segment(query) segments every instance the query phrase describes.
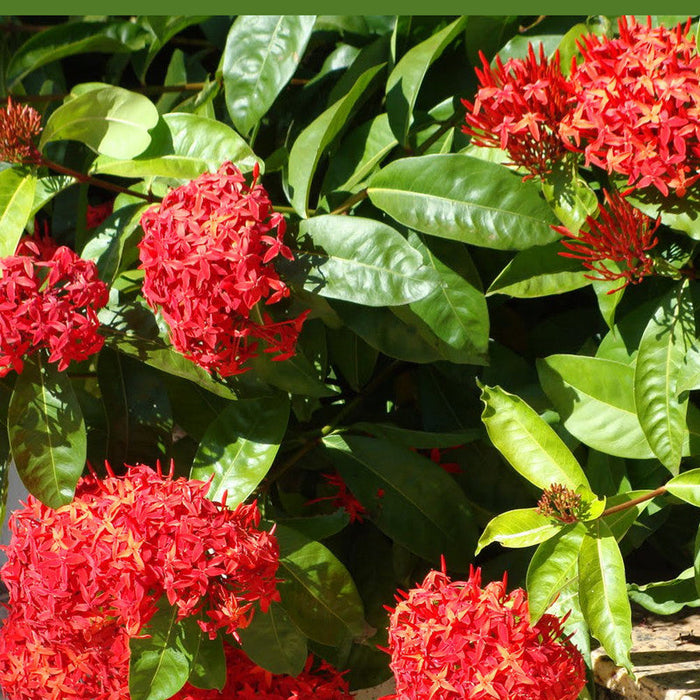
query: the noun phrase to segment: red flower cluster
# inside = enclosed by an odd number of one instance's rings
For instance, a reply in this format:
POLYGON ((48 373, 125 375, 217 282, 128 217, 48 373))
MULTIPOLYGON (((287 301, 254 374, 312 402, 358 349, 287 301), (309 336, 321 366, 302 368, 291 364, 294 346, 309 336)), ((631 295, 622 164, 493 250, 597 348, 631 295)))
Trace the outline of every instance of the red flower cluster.
POLYGON ((86 229, 89 230, 93 229, 100 225, 105 219, 111 215, 113 211, 114 203, 112 200, 108 200, 98 205, 88 205, 86 212, 86 229))
POLYGON ((653 259, 646 253, 658 243, 655 233, 660 223, 660 219, 654 222, 642 212, 629 204, 625 198, 616 192, 609 193, 604 190, 605 204, 599 204, 599 219, 588 216, 584 225, 576 235, 563 226, 551 227, 566 237, 561 241, 565 247, 571 251, 558 253, 565 257, 581 259, 585 268, 597 272, 598 276, 586 275, 589 279, 600 280, 625 280, 622 286, 626 286, 629 282, 636 283, 653 271, 653 259), (609 268, 603 263, 606 259, 624 264, 624 267, 618 270, 609 268))
POLYGON ((549 488, 543 489, 543 493, 538 503, 537 512, 543 515, 551 517, 565 523, 573 523, 578 521, 582 515, 581 512, 582 500, 581 495, 574 492, 562 484, 552 483, 549 488))
POLYGON ((129 637, 138 635, 154 613, 163 594, 177 610, 179 619, 201 614, 200 626, 212 637, 220 628, 232 633, 248 624, 257 602, 264 611, 278 596, 275 577, 278 565, 278 546, 272 534, 258 529, 260 515, 255 505, 240 505, 234 512, 206 498, 208 483, 165 477, 144 466, 130 467, 125 477, 110 476, 102 481, 89 475, 79 481, 74 501, 53 511, 30 495, 25 507, 14 514, 10 524, 13 536, 1 574, 10 594, 10 614, 0 632, 0 687, 9 700, 84 698, 88 700, 128 700, 129 637))
POLYGON ((671 189, 683 197, 687 187, 700 179, 700 61, 694 37, 689 35, 690 19, 683 29, 680 24, 673 30, 662 27, 652 28, 650 18, 645 26, 624 17, 619 19, 619 38, 613 39, 585 36, 581 47, 583 62, 572 70, 573 110, 563 121, 560 134, 568 142, 572 140, 575 148, 583 147, 586 160, 608 171, 626 175, 630 185, 641 188, 653 185, 665 196, 671 189))
POLYGON ((585 683, 585 666, 582 656, 563 634, 560 621, 552 615, 544 615, 534 627, 530 625, 526 593, 521 588, 506 594, 506 580, 490 583, 481 589, 480 571, 471 569, 468 581, 451 581, 444 572, 430 571, 421 586, 403 594, 391 615, 389 631, 389 650, 392 656, 391 667, 395 675, 397 691, 394 697, 400 700, 494 700, 575 700, 585 683))
POLYGON ((40 162, 40 155, 35 145, 36 137, 41 133, 41 117, 38 112, 29 106, 16 104, 8 96, 6 108, 0 109, 0 161, 11 163, 25 164, 36 163, 40 162))
POLYGON ((298 676, 280 675, 272 674, 252 662, 241 650, 225 645, 225 650, 227 665, 227 681, 222 691, 197 689, 187 684, 172 700, 352 700, 347 683, 336 669, 322 660, 318 668, 312 669, 313 657, 309 656, 305 668, 298 676))
POLYGON ((499 147, 507 151, 513 164, 528 169, 532 176, 545 174, 566 152, 565 144, 561 140, 558 132, 560 123, 567 111, 568 92, 566 79, 561 73, 558 52, 552 61, 548 61, 541 45, 538 58, 530 44, 527 59, 511 59, 504 64, 497 56, 495 69, 491 67, 481 52, 482 70, 476 69, 480 86, 474 103, 462 100, 467 109, 465 133, 472 136, 473 143, 480 146, 499 147))
POLYGON ((105 340, 98 333, 99 323, 96 312, 108 302, 108 289, 99 279, 94 262, 82 259, 66 247, 57 247, 49 238, 24 239, 18 248, 16 255, 0 259, 0 377, 14 369, 20 373, 23 368, 23 357, 42 348, 48 349, 50 362, 58 362, 58 369, 62 371, 73 361, 82 361, 100 350, 105 340))
POLYGON ((331 496, 317 498, 309 501, 305 504, 308 505, 325 501, 331 501, 333 506, 337 508, 343 508, 348 514, 350 518, 350 523, 359 522, 363 522, 363 516, 367 513, 366 509, 352 493, 340 474, 336 472, 333 474, 321 474, 327 484, 337 489, 336 494, 331 496))
POLYGON ((264 312, 258 322, 252 316, 258 302, 272 304, 289 295, 289 290, 270 263, 279 255, 292 260, 291 250, 283 244, 285 221, 281 215, 273 212, 267 193, 257 182, 258 168, 254 169, 252 185, 246 185, 243 174, 228 161, 216 173, 206 174, 169 192, 159 207, 147 210, 140 221, 146 234, 140 244, 141 267, 145 270, 143 295, 153 308, 160 309, 171 331, 171 342, 177 350, 202 367, 226 376, 246 371, 245 363, 257 354, 258 340, 266 345, 265 352, 277 353, 277 361, 291 357, 306 313, 296 319, 275 322, 264 312))

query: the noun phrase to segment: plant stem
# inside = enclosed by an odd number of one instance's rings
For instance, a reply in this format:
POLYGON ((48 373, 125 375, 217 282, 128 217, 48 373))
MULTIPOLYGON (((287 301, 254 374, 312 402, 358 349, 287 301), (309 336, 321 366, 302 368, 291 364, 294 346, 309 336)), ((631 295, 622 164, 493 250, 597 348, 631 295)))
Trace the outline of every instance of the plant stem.
POLYGON ((47 158, 42 155, 39 163, 59 173, 71 176, 80 182, 102 188, 116 193, 125 194, 139 198, 151 203, 161 201, 161 198, 151 194, 146 194, 129 189, 99 178, 94 177, 66 167, 47 158))
POLYGON ((664 494, 666 491, 666 486, 664 485, 647 494, 609 508, 604 511, 600 517, 605 517, 614 513, 628 509, 638 504, 652 499, 657 496, 664 494))
POLYGON ((367 188, 364 189, 355 194, 351 196, 337 208, 329 213, 332 215, 336 215, 344 213, 357 203, 367 198, 368 194, 367 188))

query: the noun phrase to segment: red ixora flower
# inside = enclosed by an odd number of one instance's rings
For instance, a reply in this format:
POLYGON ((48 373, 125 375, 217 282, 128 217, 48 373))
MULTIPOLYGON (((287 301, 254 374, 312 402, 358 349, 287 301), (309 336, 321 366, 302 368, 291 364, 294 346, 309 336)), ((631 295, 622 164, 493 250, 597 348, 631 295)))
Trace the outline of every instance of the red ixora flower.
POLYGON ((506 593, 506 579, 481 587, 480 569, 471 569, 468 581, 453 581, 442 571, 431 571, 420 586, 396 598, 398 603, 391 613, 389 632, 389 650, 396 683, 395 699, 402 700, 541 700, 575 700, 585 683, 585 664, 582 656, 563 633, 560 619, 545 613, 535 626, 530 625, 526 593, 521 589, 506 593))
POLYGON ((560 134, 572 150, 583 150, 587 163, 627 176, 629 184, 639 188, 654 186, 665 196, 673 189, 678 196, 683 196, 687 187, 700 178, 700 64, 694 37, 689 34, 690 19, 684 28, 679 24, 675 29, 652 27, 650 18, 642 25, 623 16, 619 21, 619 38, 612 39, 586 35, 580 45, 583 61, 572 69, 573 109, 561 124, 560 134))
POLYGON ((553 229, 565 236, 561 243, 571 252, 560 252, 559 255, 582 260, 584 267, 597 273, 597 275, 585 275, 591 280, 625 280, 622 287, 630 283, 637 283, 653 271, 653 259, 647 254, 658 242, 655 233, 660 223, 660 218, 654 222, 642 212, 634 207, 619 193, 604 191, 605 202, 599 205, 599 219, 588 216, 582 228, 575 234, 563 226, 552 226, 553 229), (604 264, 607 259, 625 265, 619 269, 612 269, 604 264))
POLYGON ((270 263, 279 255, 292 260, 292 253, 283 243, 285 221, 281 214, 273 212, 267 193, 257 181, 259 173, 257 163, 253 171, 253 182, 248 187, 241 172, 230 162, 225 162, 216 173, 206 174, 169 192, 160 205, 145 212, 140 222, 146 234, 139 246, 144 278, 143 295, 152 307, 160 310, 170 329, 171 342, 179 352, 206 369, 227 376, 247 371, 246 362, 257 355, 259 341, 265 345, 264 351, 276 354, 275 360, 287 359, 294 354, 296 341, 307 312, 295 319, 275 322, 264 312, 255 321, 259 301, 270 305, 290 295, 289 290, 270 263))
POLYGON ((123 477, 83 477, 78 483, 73 502, 53 510, 30 495, 25 506, 13 514, 10 525, 13 537, 7 549, 7 561, 0 573, 9 591, 10 614, 0 631, 0 686, 7 700, 78 698, 89 700, 128 700, 129 638, 138 635, 157 609, 157 602, 163 595, 177 611, 178 620, 196 614, 200 627, 212 637, 221 628, 232 634, 249 623, 257 603, 263 611, 279 597, 276 588, 279 551, 274 534, 258 529, 260 514, 255 504, 240 505, 233 511, 206 498, 208 483, 164 476, 144 465, 130 467, 123 477))
POLYGON ((322 659, 314 669, 314 658, 309 656, 304 670, 297 677, 281 674, 273 674, 258 666, 241 651, 225 643, 224 647, 227 666, 227 679, 223 691, 199 689, 188 684, 171 699, 174 700, 352 700, 347 683, 336 669, 322 659))
POLYGON ((82 361, 101 349, 105 339, 98 333, 99 323, 96 312, 108 302, 108 288, 98 277, 97 269, 93 261, 83 260, 67 247, 58 247, 49 237, 23 238, 15 255, 0 259, 0 377, 13 370, 22 372, 25 356, 43 348, 49 350, 49 361, 58 363, 58 369, 64 371, 73 360, 82 361))
POLYGON ((41 159, 40 154, 35 145, 36 137, 41 133, 41 115, 29 105, 22 105, 15 103, 8 97, 6 106, 0 110, 0 161, 19 164, 34 164, 39 163, 41 159))
POLYGON ((320 502, 327 501, 331 501, 333 506, 337 508, 343 508, 350 517, 350 523, 359 522, 363 522, 363 516, 367 513, 366 509, 352 493, 340 474, 336 472, 332 474, 325 473, 321 475, 328 485, 337 489, 337 492, 331 496, 322 497, 307 501, 306 505, 314 504, 320 502))
POLYGON ((95 228, 111 215, 113 211, 114 202, 112 200, 108 200, 100 204, 94 205, 87 205, 86 214, 86 229, 90 230, 95 228))
POLYGON ((539 58, 530 44, 526 59, 510 59, 504 64, 498 56, 494 69, 480 51, 482 70, 475 69, 480 85, 474 102, 461 100, 467 109, 466 124, 462 130, 472 137, 472 142, 478 146, 499 147, 507 151, 513 164, 527 169, 531 174, 525 178, 550 173, 553 164, 566 154, 566 149, 559 136, 559 124, 566 113, 569 93, 567 80, 561 72, 558 51, 550 61, 545 57, 543 45, 539 49, 539 58))

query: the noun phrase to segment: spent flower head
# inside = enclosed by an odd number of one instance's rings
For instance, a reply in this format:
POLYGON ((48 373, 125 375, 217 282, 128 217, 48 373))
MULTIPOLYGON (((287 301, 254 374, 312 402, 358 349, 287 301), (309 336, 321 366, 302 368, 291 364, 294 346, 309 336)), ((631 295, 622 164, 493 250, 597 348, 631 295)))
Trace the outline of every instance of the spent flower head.
POLYGON ((540 514, 551 517, 566 523, 578 522, 582 514, 582 496, 561 484, 554 483, 544 490, 538 504, 537 510, 540 514))
POLYGON ((8 97, 6 106, 0 110, 0 161, 16 164, 37 164, 41 158, 35 143, 37 138, 41 132, 41 115, 29 105, 22 105, 13 101, 8 97))
POLYGON ((563 633, 561 620, 546 613, 534 626, 530 625, 526 593, 521 589, 506 593, 506 579, 481 587, 480 569, 471 569, 468 581, 451 581, 444 571, 431 571, 421 585, 396 598, 398 602, 390 617, 389 638, 390 666, 396 678, 396 700, 504 700, 509 697, 524 700, 575 700, 585 683, 585 665, 581 654, 563 633))
POLYGON ((283 242, 285 222, 281 214, 273 212, 267 192, 257 181, 259 170, 255 165, 252 185, 247 185, 241 172, 231 162, 225 162, 216 173, 207 173, 184 185, 170 191, 159 206, 146 210, 141 220, 145 235, 139 246, 144 277, 143 294, 150 305, 161 312, 169 327, 172 345, 191 360, 208 370, 227 376, 247 371, 246 363, 258 354, 258 345, 263 342, 265 352, 276 354, 276 361, 292 357, 306 312, 295 319, 274 322, 265 312, 256 321, 254 312, 261 301, 268 305, 289 296, 289 290, 271 263, 278 255, 292 260, 292 252, 283 242))

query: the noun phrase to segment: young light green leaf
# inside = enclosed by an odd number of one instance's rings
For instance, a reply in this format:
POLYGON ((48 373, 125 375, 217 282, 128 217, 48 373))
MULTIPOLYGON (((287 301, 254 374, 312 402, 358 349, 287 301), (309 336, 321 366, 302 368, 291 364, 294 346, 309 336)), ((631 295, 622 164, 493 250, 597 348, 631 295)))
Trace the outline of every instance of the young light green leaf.
POLYGON ((295 625, 309 638, 327 645, 338 645, 362 634, 365 626, 363 604, 353 580, 346 568, 328 549, 318 542, 310 540, 298 532, 280 525, 275 532, 280 548, 280 566, 278 575, 283 581, 278 587, 281 597, 281 604, 295 625))
POLYGON ((565 250, 559 240, 548 244, 532 247, 517 253, 492 283, 487 291, 487 295, 497 293, 519 298, 532 298, 563 293, 584 287, 592 283, 584 275, 585 271, 578 260, 563 257, 558 253, 565 250))
POLYGON ((550 227, 557 222, 548 205, 544 202, 537 186, 530 182, 522 182, 521 178, 506 167, 461 154, 436 154, 396 160, 373 175, 368 186, 369 197, 376 206, 404 225, 430 235, 466 242, 474 245, 503 250, 519 250, 552 242, 559 237, 550 227))
POLYGON ((232 508, 242 502, 250 495, 267 473, 276 455, 287 427, 289 415, 289 401, 285 395, 272 398, 246 399, 231 404, 213 421, 202 438, 193 461, 190 478, 203 481, 212 480, 207 496, 214 500, 220 500, 227 491, 227 507, 232 508))
POLYGON ((554 522, 552 518, 541 514, 534 508, 524 508, 504 512, 494 517, 487 525, 478 542, 475 555, 491 543, 497 542, 505 547, 516 548, 532 546, 543 542, 554 536, 562 529, 563 525, 554 522))
POLYGON ((392 131, 403 146, 407 144, 409 130, 413 120, 413 111, 419 91, 429 67, 443 52, 448 45, 463 31, 468 17, 461 17, 410 50, 402 57, 389 76, 386 87, 386 106, 392 131))
POLYGON ((640 424, 650 446, 656 456, 674 475, 678 473, 684 442, 687 438, 686 416, 688 405, 687 395, 677 397, 676 388, 687 350, 695 336, 693 304, 688 287, 685 283, 680 290, 676 289, 664 297, 648 323, 640 341, 635 372, 635 401, 640 424))
POLYGON ((13 256, 31 214, 37 182, 36 177, 30 173, 25 174, 14 168, 7 168, 0 172, 0 257, 13 256))
POLYGON ((615 663, 631 671, 632 667, 629 655, 632 643, 631 636, 631 611, 625 581, 625 571, 623 559, 614 536, 602 521, 596 521, 583 538, 579 555, 579 593, 583 613, 592 633, 602 644, 606 652, 615 663))
POLYGON ((700 507, 700 469, 693 469, 680 474, 673 478, 666 483, 666 490, 673 495, 697 507, 700 507))
POLYGON ((288 181, 291 194, 290 201, 295 210, 302 218, 306 218, 311 183, 319 162, 329 146, 347 125, 350 116, 356 107, 367 97, 376 77, 384 66, 383 64, 370 68, 361 75, 348 93, 327 109, 299 134, 290 151, 288 167, 288 181))
POLYGON ((303 56, 314 26, 315 16, 293 15, 282 16, 270 15, 241 15, 234 22, 228 34, 221 64, 228 112, 236 129, 246 136, 267 112, 295 72, 303 56))
POLYGON ((55 363, 47 363, 40 353, 26 360, 23 371, 17 378, 9 405, 7 418, 11 453, 22 482, 33 495, 50 507, 56 508, 72 501, 77 482, 85 466, 87 443, 83 416, 70 379, 65 372, 59 372, 55 363))
POLYGON ((267 613, 255 615, 249 626, 238 631, 241 641, 241 646, 245 653, 254 663, 272 673, 296 676, 303 670, 308 655, 306 638, 292 621, 285 609, 279 603, 272 603, 267 613))
POLYGON ((537 362, 538 373, 542 387, 559 414, 567 430, 585 444, 595 449, 612 455, 636 459, 646 459, 654 457, 638 420, 634 398, 634 368, 615 361, 592 357, 575 355, 553 355, 537 362))
POLYGON ((572 165, 570 160, 564 159, 554 166, 553 171, 547 174, 542 182, 542 192, 559 220, 571 233, 576 234, 588 216, 592 215, 598 210, 598 203, 595 193, 586 182, 577 175, 575 166, 572 165))
POLYGON ((574 456, 555 432, 534 410, 518 397, 504 391, 499 387, 487 387, 483 386, 481 398, 485 405, 482 418, 492 442, 519 473, 542 490, 554 484, 560 484, 575 491, 580 485, 590 488, 587 478, 574 456))
POLYGON ((527 573, 527 590, 531 624, 535 624, 567 583, 577 578, 579 553, 586 529, 582 522, 561 527, 554 536, 540 544, 532 557, 527 573))
POLYGON ((71 98, 52 113, 43 130, 39 147, 43 148, 49 142, 60 140, 73 140, 81 142, 96 152, 113 158, 128 159, 137 156, 147 148, 151 141, 150 131, 158 122, 159 116, 155 105, 144 96, 113 85, 89 90, 71 98))

